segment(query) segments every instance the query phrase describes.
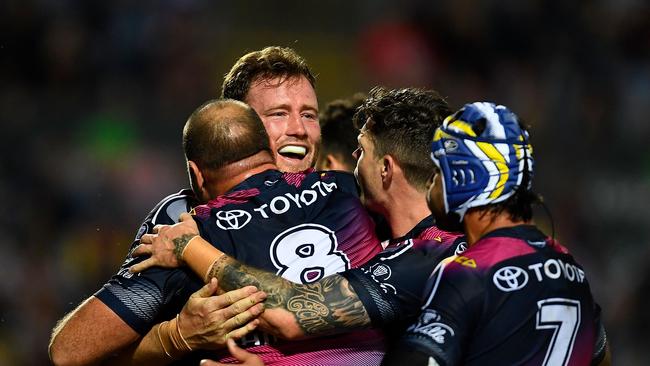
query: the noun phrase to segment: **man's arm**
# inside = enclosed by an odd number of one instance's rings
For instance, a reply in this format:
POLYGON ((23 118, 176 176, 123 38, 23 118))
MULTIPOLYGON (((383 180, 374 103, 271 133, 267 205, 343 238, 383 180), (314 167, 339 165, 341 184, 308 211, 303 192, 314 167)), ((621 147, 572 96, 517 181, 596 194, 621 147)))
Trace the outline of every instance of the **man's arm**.
POLYGON ((110 361, 124 365, 165 365, 182 358, 194 350, 203 349, 217 349, 225 347, 226 341, 231 338, 236 339, 240 338, 257 328, 259 321, 254 319, 264 310, 261 302, 266 298, 265 294, 250 286, 223 294, 218 296, 214 296, 217 288, 217 281, 213 279, 201 289, 193 293, 178 316, 167 321, 154 325, 148 333, 134 346, 126 350, 115 359, 110 361))
POLYGON ((140 335, 136 332, 106 305, 95 297, 91 296, 61 320, 53 330, 49 346, 50 359, 56 365, 88 365, 97 363, 113 354, 117 353, 138 339, 140 335))
POLYGON ((295 339, 313 335, 342 332, 370 326, 371 319, 359 297, 346 278, 339 275, 330 276, 312 284, 297 284, 286 280, 274 274, 245 265, 226 255, 198 236, 198 230, 192 216, 183 214, 180 223, 173 226, 159 226, 153 230, 159 234, 143 236, 139 247, 134 251, 134 255, 152 254, 152 257, 137 264, 131 268, 131 272, 139 272, 151 266, 175 267, 184 262, 196 273, 207 281, 211 278, 217 278, 221 289, 227 291, 250 285, 255 286, 267 294, 264 312, 261 317, 261 329, 286 339, 295 339))

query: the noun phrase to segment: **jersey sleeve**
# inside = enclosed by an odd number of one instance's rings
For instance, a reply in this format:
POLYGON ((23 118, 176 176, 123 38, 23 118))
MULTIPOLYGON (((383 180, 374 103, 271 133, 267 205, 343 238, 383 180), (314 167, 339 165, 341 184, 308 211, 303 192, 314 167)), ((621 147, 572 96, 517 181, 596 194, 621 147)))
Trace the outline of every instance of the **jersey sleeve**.
POLYGON ((607 335, 604 326, 601 319, 601 309, 599 305, 594 301, 594 327, 596 330, 596 338, 594 346, 594 352, 592 358, 592 365, 599 365, 603 360, 606 356, 607 341, 607 335))
POLYGON ((396 352, 412 349, 429 356, 441 365, 456 365, 460 363, 463 349, 471 335, 473 322, 481 311, 479 303, 481 288, 480 280, 451 260, 455 257, 451 257, 442 262, 434 271, 427 285, 430 290, 417 320, 408 327, 397 347, 396 352))
POLYGON ((429 277, 438 263, 449 254, 449 248, 434 242, 408 240, 406 245, 395 248, 387 249, 359 268, 354 269, 341 273, 350 283, 364 305, 370 317, 374 327, 387 328, 397 328, 404 327, 415 319, 419 313, 422 302, 422 292, 429 277))
POLYGON ((133 274, 128 271, 131 266, 147 258, 145 257, 132 257, 132 251, 139 245, 141 236, 152 231, 154 226, 160 224, 173 224, 177 222, 180 214, 189 211, 194 203, 193 197, 190 191, 184 190, 163 199, 149 214, 140 227, 125 259, 118 271, 94 296, 104 303, 132 328, 140 334, 144 334, 158 321, 172 317, 177 310, 181 308, 186 298, 198 288, 197 284, 190 271, 184 268, 178 269, 150 268, 139 274, 133 274))

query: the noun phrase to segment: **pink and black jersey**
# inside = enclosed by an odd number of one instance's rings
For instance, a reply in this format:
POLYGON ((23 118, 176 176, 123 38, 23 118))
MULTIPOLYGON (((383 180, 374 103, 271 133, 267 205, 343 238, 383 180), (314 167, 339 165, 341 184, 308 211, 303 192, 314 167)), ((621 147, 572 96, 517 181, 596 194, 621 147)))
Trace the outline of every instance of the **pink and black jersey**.
POLYGON ((222 251, 244 263, 273 272, 295 283, 312 283, 324 277, 356 267, 366 262, 382 249, 374 233, 374 224, 358 199, 356 184, 352 175, 340 172, 285 173, 270 170, 249 178, 230 191, 205 205, 197 206, 194 212, 202 236, 222 251))
POLYGON ((492 231, 463 253, 443 261, 429 280, 427 297, 418 320, 409 327, 397 351, 387 355, 386 364, 400 364, 406 360, 414 364, 428 364, 430 356, 440 365, 512 365, 589 365, 604 343, 598 305, 593 300, 586 274, 564 247, 547 237, 533 226, 526 225, 492 231))
MULTIPOLYGON (((205 205, 195 207, 196 218, 203 236, 218 248, 245 263, 277 273, 290 280, 298 282, 312 282, 331 274, 360 266, 382 250, 381 246, 374 233, 374 225, 359 201, 356 184, 352 175, 340 172, 322 172, 286 173, 270 170, 252 176, 223 195, 205 205)), ((155 324, 172 318, 179 312, 191 294, 203 285, 202 281, 187 268, 151 268, 135 276, 128 272, 128 267, 146 258, 129 255, 119 271, 95 296, 101 300, 137 332, 143 335, 155 324)), ((284 342, 260 333, 254 334, 241 341, 241 345, 262 356, 267 365, 317 364, 322 365, 379 364, 385 352, 384 338, 379 331, 370 330, 336 336, 317 338, 296 342, 284 342)), ((190 191, 184 190, 161 201, 146 218, 136 237, 131 249, 138 245, 140 236, 151 231, 156 224, 172 224, 178 220, 178 216, 196 204, 190 191)), ((228 351, 217 354, 210 352, 196 352, 174 364, 196 365, 203 358, 228 360, 228 351)))
POLYGON ((408 239, 398 243, 392 243, 385 250, 370 261, 359 268, 350 270, 339 274, 347 279, 364 306, 370 317, 374 327, 384 329, 388 335, 393 338, 401 335, 407 326, 417 319, 423 300, 423 290, 437 265, 443 260, 463 250, 465 243, 465 238, 460 234, 441 231, 434 226, 425 226, 416 235, 426 233, 430 240, 416 239, 408 239))
MULTIPOLYGON (((195 208, 194 213, 202 236, 222 251, 243 262, 275 273, 293 282, 310 283, 330 275, 361 266, 383 249, 374 233, 374 224, 358 199, 356 184, 352 175, 340 172, 283 173, 271 170, 256 175, 241 183, 228 193, 204 205, 195 208)), ((257 332, 239 342, 249 351, 258 354, 267 365, 316 364, 320 365, 379 364, 385 352, 385 343, 381 332, 374 329, 299 341, 284 342, 257 332)), ((229 355, 222 358, 221 362, 234 362, 229 355)))

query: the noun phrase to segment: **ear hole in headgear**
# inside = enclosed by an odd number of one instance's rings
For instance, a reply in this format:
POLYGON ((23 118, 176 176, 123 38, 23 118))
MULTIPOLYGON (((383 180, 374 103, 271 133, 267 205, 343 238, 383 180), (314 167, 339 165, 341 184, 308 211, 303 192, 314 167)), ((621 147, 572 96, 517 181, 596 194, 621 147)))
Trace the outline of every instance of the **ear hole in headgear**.
POLYGON ((484 118, 479 118, 472 126, 472 130, 475 132, 476 136, 481 136, 482 134, 485 130, 487 124, 487 120, 484 118))

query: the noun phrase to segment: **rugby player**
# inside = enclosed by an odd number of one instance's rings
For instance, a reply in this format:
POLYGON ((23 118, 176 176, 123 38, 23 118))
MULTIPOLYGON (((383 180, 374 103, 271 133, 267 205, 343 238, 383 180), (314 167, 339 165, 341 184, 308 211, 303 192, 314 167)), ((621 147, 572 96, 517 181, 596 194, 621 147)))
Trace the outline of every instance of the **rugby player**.
MULTIPOLYGON (((250 104, 261 117, 270 138, 270 143, 275 160, 282 171, 297 172, 312 166, 317 152, 320 139, 320 130, 317 117, 318 105, 314 88, 315 79, 304 59, 288 48, 270 47, 244 55, 238 60, 223 80, 222 96, 244 101, 250 104)), ((111 355, 140 338, 153 324, 174 316, 182 306, 182 302, 172 304, 170 298, 163 296, 165 289, 157 284, 131 278, 126 269, 133 259, 129 255, 121 269, 105 286, 62 319, 54 329, 49 349, 52 361, 56 364, 85 364, 98 361, 111 355)), ((200 202, 205 202, 206 191, 194 193, 190 190, 183 190, 161 200, 149 214, 138 231, 133 246, 137 245, 142 234, 149 232, 157 224, 170 224, 178 221, 179 213, 187 211, 200 202)), ((187 285, 186 291, 187 295, 200 287, 198 281, 187 285)), ((210 300, 199 297, 192 300, 196 307, 210 300)))
POLYGON ((385 364, 564 364, 575 365, 608 363, 607 343, 598 308, 591 295, 584 271, 560 244, 547 237, 532 225, 532 205, 537 197, 529 190, 532 179, 532 152, 526 131, 520 128, 516 116, 504 107, 485 103, 475 103, 466 107, 448 119, 435 135, 432 155, 443 173, 435 175, 429 194, 432 209, 441 222, 462 223, 471 245, 468 252, 445 259, 432 271, 424 272, 425 281, 433 273, 426 288, 421 281, 423 263, 432 263, 431 257, 417 256, 416 246, 391 249, 388 256, 383 253, 360 269, 350 270, 309 285, 291 284, 273 275, 244 265, 226 256, 199 237, 196 223, 187 215, 174 227, 160 227, 157 235, 146 235, 136 252, 154 255, 131 270, 138 271, 150 265, 174 266, 185 263, 207 279, 217 276, 224 290, 254 284, 269 293, 262 326, 289 338, 370 326, 388 327, 410 309, 402 291, 417 282, 416 287, 429 289, 419 320, 409 327, 408 333, 386 360, 385 364), (305 309, 292 307, 295 301, 309 299, 313 309, 329 309, 316 317, 312 310, 307 318, 301 311, 305 309), (472 169, 462 173, 457 169, 472 169))
POLYGON ((532 221, 532 205, 540 199, 531 189, 534 168, 529 135, 517 118, 507 107, 490 103, 472 103, 450 116, 436 132, 431 146, 432 158, 438 168, 428 196, 431 209, 439 223, 462 225, 470 246, 465 252, 442 262, 431 277, 420 317, 406 332, 397 350, 391 352, 384 363, 388 365, 485 365, 498 364, 539 365, 572 365, 609 364, 609 355, 604 329, 600 321, 600 309, 593 299, 585 271, 562 245, 539 230, 532 221))
POLYGON ((412 238, 440 241, 444 234, 434 225, 434 221, 425 199, 433 164, 429 158, 428 144, 433 136, 434 131, 451 112, 447 103, 436 91, 415 88, 389 89, 374 87, 354 117, 355 126, 361 130, 358 136, 358 147, 354 154, 357 159, 355 175, 360 186, 364 203, 368 210, 384 219, 377 222, 378 226, 383 223, 387 228, 378 227, 381 239, 391 238, 385 245, 399 243, 412 238))
MULTIPOLYGON (((420 293, 429 274, 440 259, 453 254, 457 249, 452 244, 462 238, 456 235, 443 232, 432 226, 421 223, 431 214, 426 205, 425 192, 429 175, 417 174, 417 168, 432 170, 433 165, 428 156, 428 148, 415 148, 414 140, 426 145, 449 109, 437 93, 414 88, 397 90, 387 90, 379 88, 373 90, 365 105, 363 135, 360 139, 358 176, 365 175, 361 182, 382 182, 372 187, 372 204, 394 205, 410 212, 401 216, 394 214, 389 216, 403 236, 408 238, 431 237, 430 241, 419 240, 394 243, 395 250, 386 251, 373 262, 363 267, 363 274, 353 272, 348 275, 355 278, 350 281, 363 281, 368 274, 382 286, 365 291, 361 295, 371 309, 391 309, 380 316, 373 313, 379 322, 397 328, 403 319, 413 318, 419 313, 420 293), (399 293, 388 294, 381 304, 374 304, 375 299, 383 298, 382 292, 399 287, 399 293), (386 149, 396 153, 383 153, 386 149), (375 143, 381 147, 375 150, 375 143), (416 164, 417 156, 421 162, 416 164), (404 202, 398 202, 400 197, 404 202)), ((348 331, 356 326, 354 320, 343 317, 341 321, 324 313, 321 320, 307 319, 303 321, 318 323, 313 327, 300 329, 300 314, 296 314, 298 323, 281 325, 279 336, 294 339, 328 330, 336 332, 348 331)), ((336 309, 336 299, 346 297, 348 291, 342 294, 339 287, 327 285, 313 291, 322 299, 319 307, 336 309)), ((210 264, 210 255, 201 256, 206 262, 197 271, 202 277, 210 264)), ((359 319, 361 327, 369 326, 371 319, 365 312, 359 319)), ((216 238, 208 236, 202 228, 201 235, 217 245, 216 238)), ((363 307, 357 295, 352 303, 357 309, 363 307)), ((148 260, 134 269, 143 268, 153 262, 148 260)), ((344 285, 349 280, 333 276, 344 285)), ((395 208, 386 208, 381 212, 394 212, 395 208)), ((339 317, 346 314, 347 309, 340 309, 339 317)), ((198 211, 206 212, 209 208, 202 208, 198 211)), ((203 220, 200 216, 197 221, 203 220)))

